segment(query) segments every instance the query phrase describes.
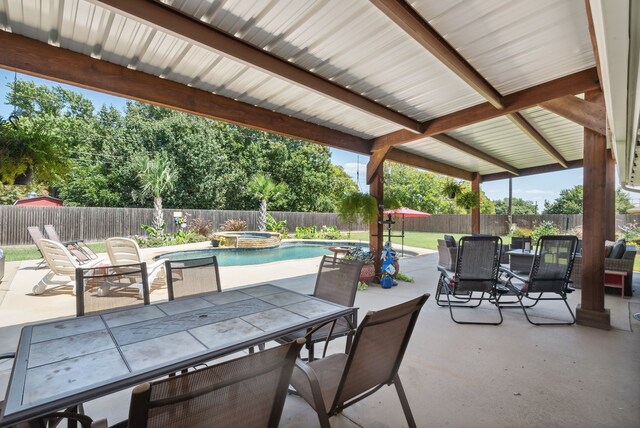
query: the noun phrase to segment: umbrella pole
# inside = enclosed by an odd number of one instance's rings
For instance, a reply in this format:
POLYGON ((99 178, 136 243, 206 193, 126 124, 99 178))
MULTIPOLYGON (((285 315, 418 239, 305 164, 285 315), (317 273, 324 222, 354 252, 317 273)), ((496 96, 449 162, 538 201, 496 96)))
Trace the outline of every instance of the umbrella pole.
POLYGON ((404 230, 405 223, 404 225, 405 220, 405 216, 403 214, 402 219, 402 236, 401 257, 405 256, 404 255, 404 241, 405 229, 404 230))

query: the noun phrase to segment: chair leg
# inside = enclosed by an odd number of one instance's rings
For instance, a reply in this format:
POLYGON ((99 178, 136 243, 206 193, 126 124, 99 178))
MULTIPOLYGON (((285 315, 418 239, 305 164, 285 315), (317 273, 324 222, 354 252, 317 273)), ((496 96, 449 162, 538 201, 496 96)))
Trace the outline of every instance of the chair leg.
POLYGON ((447 293, 448 306, 449 308, 451 318, 455 323, 462 324, 488 325, 500 325, 503 321, 503 317, 500 306, 499 301, 498 303, 499 298, 495 297, 494 298, 495 303, 492 303, 491 302, 491 297, 487 299, 491 304, 495 305, 498 311, 500 319, 498 322, 480 322, 460 321, 456 320, 453 314, 453 307, 464 308, 474 308, 478 307, 484 298, 484 291, 478 305, 471 306, 457 305, 452 305, 449 296, 450 293, 447 293))
POLYGON ((418 427, 417 426, 413 416, 410 408, 409 403, 402 385, 398 374, 396 373, 395 377, 393 382, 396 388, 403 410, 409 427, 412 428, 418 427))
POLYGON ((314 361, 314 344, 310 337, 310 339, 308 341, 307 339, 306 347, 308 351, 308 357, 307 361, 310 362, 314 361))
POLYGON ((540 299, 541 295, 536 299, 531 299, 536 301, 533 305, 525 306, 522 301, 524 296, 520 296, 519 298, 522 309, 528 322, 534 325, 538 326, 553 325, 572 325, 576 323, 576 318, 567 301, 566 295, 561 295, 560 299, 544 299, 547 300, 562 300, 569 312, 572 318, 572 322, 548 322, 542 323, 538 322, 534 322, 529 318, 528 313, 526 309, 535 306, 540 299))

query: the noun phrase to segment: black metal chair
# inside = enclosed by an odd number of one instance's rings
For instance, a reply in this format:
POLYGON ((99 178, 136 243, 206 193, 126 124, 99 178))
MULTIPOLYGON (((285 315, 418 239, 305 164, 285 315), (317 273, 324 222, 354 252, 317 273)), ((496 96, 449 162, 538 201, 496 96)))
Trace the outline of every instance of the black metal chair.
POLYGON ((439 306, 448 307, 453 321, 460 324, 477 324, 498 325, 502 323, 503 319, 500 307, 498 303, 500 296, 503 291, 497 288, 501 254, 502 242, 501 238, 496 236, 464 236, 459 242, 455 271, 453 274, 442 267, 437 268, 441 272, 436 292, 436 302, 439 306), (477 308, 484 300, 496 306, 500 318, 498 322, 459 321, 454 317, 453 308, 477 308))
POLYGON ((175 261, 169 260, 165 261, 165 270, 168 292, 168 299, 173 300, 177 298, 186 297, 204 293, 221 292, 221 285, 218 264, 215 256, 200 258, 175 261))
MULTIPOLYGON (((331 256, 324 256, 321 261, 314 289, 313 296, 328 301, 344 306, 353 307, 363 262, 357 260, 335 259, 331 256)), ((300 337, 306 337, 306 347, 308 351, 308 360, 313 361, 315 354, 314 344, 319 342, 326 341, 323 353, 324 358, 329 341, 339 337, 347 336, 346 351, 351 345, 352 337, 357 325, 357 310, 355 310, 350 318, 341 318, 332 323, 307 330, 302 330, 279 339, 282 344, 300 337)))
POLYGON ((426 294, 415 299, 389 308, 374 312, 368 312, 357 331, 351 348, 347 354, 339 353, 307 364, 299 360, 292 376, 291 384, 299 395, 307 401, 317 413, 321 427, 325 428, 330 427, 329 418, 341 412, 346 408, 371 395, 386 385, 395 385, 409 427, 417 427, 398 374, 398 371, 420 311, 430 295, 426 294))
POLYGON ((91 313, 127 307, 132 307, 150 304, 148 277, 146 263, 114 266, 101 266, 89 268, 76 268, 76 304, 77 316, 82 316, 91 313))
POLYGON ((536 325, 571 325, 576 322, 576 318, 567 301, 567 295, 575 290, 570 285, 570 279, 579 240, 574 236, 543 236, 538 240, 531 272, 528 277, 523 277, 505 268, 501 268, 504 276, 504 285, 508 291, 518 297, 516 302, 502 302, 500 306, 505 307, 512 303, 518 303, 530 323, 536 325), (544 300, 552 301, 562 300, 571 315, 572 321, 568 322, 532 322, 526 309, 531 309, 539 302, 544 300), (522 302, 525 298, 534 302, 528 306, 522 302))

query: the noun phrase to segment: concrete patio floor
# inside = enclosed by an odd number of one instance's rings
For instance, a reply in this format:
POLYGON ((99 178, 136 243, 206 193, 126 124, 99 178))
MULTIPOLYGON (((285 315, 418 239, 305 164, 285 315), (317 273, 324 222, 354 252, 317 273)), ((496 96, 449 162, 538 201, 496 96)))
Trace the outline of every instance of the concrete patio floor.
MULTIPOLYGON (((518 427, 554 426, 573 427, 637 427, 640 420, 640 323, 631 317, 640 310, 640 281, 636 281, 633 299, 626 299, 607 293, 605 306, 611 310, 612 331, 603 331, 580 326, 538 327, 529 324, 519 309, 504 310, 504 323, 499 326, 458 325, 451 321, 448 310, 437 306, 434 299, 437 276, 437 253, 402 259, 401 271, 415 279, 415 283, 403 283, 388 291, 374 285, 356 295, 361 318, 367 311, 388 307, 425 293, 432 293, 420 316, 399 372, 418 426, 478 427, 493 426, 518 427)), ((9 285, 2 283, 0 289, 6 289, 0 307, 0 352, 15 350, 21 324, 46 319, 74 315, 75 301, 69 289, 50 292, 40 296, 30 295, 31 288, 47 270, 33 270, 34 262, 22 262, 9 285)), ((224 267, 219 270, 224 288, 267 282, 302 292, 312 292, 320 259, 319 258, 240 267, 224 267)), ((400 427, 406 424, 394 387, 386 387, 330 420, 333 427, 400 427)), ((126 417, 130 391, 122 392, 85 404, 86 413, 95 418, 107 417, 112 424, 126 417)), ((312 409, 300 397, 288 396, 281 423, 283 427, 314 427, 319 425, 312 409)), ((568 314, 561 302, 539 303, 536 313, 547 319, 566 319, 568 314)), ((493 306, 483 304, 481 308, 459 312, 461 316, 495 320, 497 313, 493 306)), ((335 340, 329 348, 329 352, 343 352, 344 341, 335 340)), ((0 379, 6 382, 11 366, 5 362, 0 368, 0 379)), ((579 290, 570 296, 570 305, 574 310, 581 297, 579 290)), ((152 292, 153 301, 166 299, 166 291, 160 290, 152 292)))

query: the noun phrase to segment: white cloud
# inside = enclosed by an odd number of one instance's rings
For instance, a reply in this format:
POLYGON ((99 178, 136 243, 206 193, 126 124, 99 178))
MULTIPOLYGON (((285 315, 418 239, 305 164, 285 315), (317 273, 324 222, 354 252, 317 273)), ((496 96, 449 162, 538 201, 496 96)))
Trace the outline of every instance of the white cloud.
POLYGON ((552 195, 556 194, 556 192, 548 190, 532 189, 528 190, 527 189, 524 193, 528 194, 543 195, 552 195))
POLYGON ((361 175, 366 173, 366 164, 360 163, 360 164, 353 162, 349 162, 341 165, 347 173, 351 175, 355 175, 359 169, 361 175))

